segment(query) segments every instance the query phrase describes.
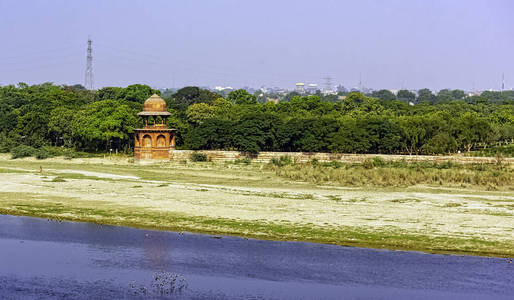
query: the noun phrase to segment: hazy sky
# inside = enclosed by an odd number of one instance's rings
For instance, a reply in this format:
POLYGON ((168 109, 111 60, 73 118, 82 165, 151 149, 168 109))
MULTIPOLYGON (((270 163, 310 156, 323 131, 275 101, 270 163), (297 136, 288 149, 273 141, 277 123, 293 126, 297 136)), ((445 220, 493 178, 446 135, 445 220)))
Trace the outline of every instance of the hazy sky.
POLYGON ((360 76, 364 86, 375 88, 427 88, 499 89, 503 72, 506 88, 514 88, 514 0, 466 0, 342 1, 314 0, 268 1, 264 0, 244 1, 189 0, 175 1, 54 0, 46 1, 0 0, 0 85, 24 82, 31 84, 50 81, 59 84, 84 83, 87 39, 89 34, 93 41, 95 88, 106 86, 124 86, 134 83, 144 83, 156 87, 180 87, 184 85, 254 87, 263 85, 293 88, 297 81, 323 84, 323 77, 330 76, 333 82, 348 87, 357 86, 360 76))

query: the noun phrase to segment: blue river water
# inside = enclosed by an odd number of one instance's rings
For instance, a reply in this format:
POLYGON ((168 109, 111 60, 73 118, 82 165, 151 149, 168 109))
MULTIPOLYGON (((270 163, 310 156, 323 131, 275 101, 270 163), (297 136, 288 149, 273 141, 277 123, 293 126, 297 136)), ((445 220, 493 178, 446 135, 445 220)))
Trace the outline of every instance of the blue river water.
POLYGON ((508 263, 507 259, 448 255, 437 255, 414 252, 378 250, 309 243, 266 241, 222 236, 156 231, 74 222, 61 222, 36 218, 0 215, 0 299, 301 299, 514 299, 514 264, 508 263))

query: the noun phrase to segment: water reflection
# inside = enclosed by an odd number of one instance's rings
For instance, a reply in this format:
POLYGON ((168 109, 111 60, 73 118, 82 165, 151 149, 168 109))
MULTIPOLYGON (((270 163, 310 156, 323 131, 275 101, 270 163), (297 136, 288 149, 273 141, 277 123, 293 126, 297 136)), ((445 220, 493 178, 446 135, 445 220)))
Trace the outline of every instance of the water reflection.
POLYGON ((165 235, 155 235, 148 233, 144 233, 145 237, 143 243, 143 248, 144 252, 143 257, 147 258, 145 267, 149 269, 158 270, 164 266, 172 267, 173 247, 173 241, 165 242, 165 235))

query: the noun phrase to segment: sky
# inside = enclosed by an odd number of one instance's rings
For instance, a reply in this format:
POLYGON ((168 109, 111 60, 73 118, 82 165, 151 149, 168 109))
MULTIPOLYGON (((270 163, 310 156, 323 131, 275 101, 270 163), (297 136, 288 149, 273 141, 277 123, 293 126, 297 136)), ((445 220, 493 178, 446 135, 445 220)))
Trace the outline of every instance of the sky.
POLYGON ((95 88, 143 83, 157 88, 180 87, 189 85, 245 87, 274 86, 293 89, 296 82, 324 84, 327 76, 334 83, 350 88, 359 84, 375 89, 414 89, 427 88, 437 90, 445 88, 471 90, 500 89, 503 73, 506 89, 514 88, 514 1, 506 0, 393 0, 389 1, 269 0, 242 1, 238 0, 148 0, 144 1, 120 0, 58 0, 48 1, 0 0, 0 86, 22 82, 33 84, 52 82, 59 84, 84 84, 85 75, 87 39, 91 36, 93 48, 93 68, 95 88))

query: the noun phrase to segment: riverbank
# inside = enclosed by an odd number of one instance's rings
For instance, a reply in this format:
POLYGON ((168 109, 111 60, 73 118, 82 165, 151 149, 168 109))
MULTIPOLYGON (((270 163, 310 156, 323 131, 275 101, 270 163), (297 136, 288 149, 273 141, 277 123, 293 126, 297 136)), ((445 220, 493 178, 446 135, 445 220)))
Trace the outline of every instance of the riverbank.
POLYGON ((420 185, 393 187, 359 186, 343 186, 339 184, 308 182, 298 182, 293 179, 279 176, 275 170, 262 164, 190 163, 169 162, 156 165, 136 165, 122 158, 104 159, 99 158, 66 160, 61 158, 42 160, 31 159, 11 160, 8 155, 0 155, 0 214, 35 216, 62 220, 81 221, 155 229, 244 236, 262 239, 308 241, 353 246, 389 249, 416 250, 427 252, 509 257, 514 256, 514 192, 506 185, 491 191, 485 187, 470 185, 420 185))

